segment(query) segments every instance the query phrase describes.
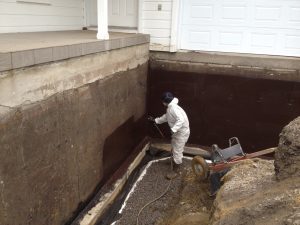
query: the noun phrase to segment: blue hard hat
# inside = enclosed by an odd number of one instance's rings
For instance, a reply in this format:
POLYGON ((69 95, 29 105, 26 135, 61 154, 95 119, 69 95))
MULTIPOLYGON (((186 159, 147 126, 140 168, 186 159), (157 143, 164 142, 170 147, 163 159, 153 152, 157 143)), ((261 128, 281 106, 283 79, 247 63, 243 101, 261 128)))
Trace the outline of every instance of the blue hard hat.
POLYGON ((166 103, 170 103, 174 98, 173 94, 170 92, 164 92, 162 96, 162 101, 166 103))

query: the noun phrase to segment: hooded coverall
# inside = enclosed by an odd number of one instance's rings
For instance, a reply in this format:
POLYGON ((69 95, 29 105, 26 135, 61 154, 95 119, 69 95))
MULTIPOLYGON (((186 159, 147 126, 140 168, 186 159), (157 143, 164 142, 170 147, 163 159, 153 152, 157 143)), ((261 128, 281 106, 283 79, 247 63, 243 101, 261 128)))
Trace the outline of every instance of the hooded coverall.
POLYGON ((166 114, 160 117, 155 119, 156 124, 161 124, 165 122, 168 122, 168 124, 172 132, 173 132, 172 137, 171 143, 173 152, 173 159, 176 164, 181 164, 182 162, 184 147, 190 135, 189 122, 188 118, 185 112, 178 104, 179 100, 177 98, 173 98, 173 100, 169 103, 167 107, 166 114))

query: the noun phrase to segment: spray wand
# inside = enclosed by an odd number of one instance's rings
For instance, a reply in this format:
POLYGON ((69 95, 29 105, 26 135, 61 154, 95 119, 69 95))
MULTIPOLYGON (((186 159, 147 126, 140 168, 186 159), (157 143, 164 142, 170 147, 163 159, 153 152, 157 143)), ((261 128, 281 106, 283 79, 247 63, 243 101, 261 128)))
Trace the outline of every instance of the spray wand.
POLYGON ((155 119, 151 116, 149 116, 148 119, 149 121, 153 122, 153 124, 156 128, 160 134, 162 138, 166 138, 165 137, 161 130, 158 126, 156 122, 155 123, 155 119))

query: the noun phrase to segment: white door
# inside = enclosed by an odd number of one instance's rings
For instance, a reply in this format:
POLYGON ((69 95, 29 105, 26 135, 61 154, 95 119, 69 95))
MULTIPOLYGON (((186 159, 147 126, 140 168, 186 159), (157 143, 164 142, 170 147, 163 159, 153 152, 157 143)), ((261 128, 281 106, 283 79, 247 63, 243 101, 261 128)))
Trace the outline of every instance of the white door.
POLYGON ((85 0, 86 22, 86 26, 97 26, 98 21, 97 18, 97 0, 85 0))
MULTIPOLYGON (((108 25, 112 27, 129 28, 137 28, 138 20, 138 0, 108 0, 108 25)), ((87 26, 97 26, 97 0, 85 0, 86 14, 86 20, 87 26)))
POLYGON ((181 49, 229 52, 251 53, 277 55, 296 56, 300 56, 300 0, 182 0, 180 24, 180 37, 179 44, 181 49))
POLYGON ((108 0, 108 25, 114 27, 137 28, 138 20, 138 0, 108 0))

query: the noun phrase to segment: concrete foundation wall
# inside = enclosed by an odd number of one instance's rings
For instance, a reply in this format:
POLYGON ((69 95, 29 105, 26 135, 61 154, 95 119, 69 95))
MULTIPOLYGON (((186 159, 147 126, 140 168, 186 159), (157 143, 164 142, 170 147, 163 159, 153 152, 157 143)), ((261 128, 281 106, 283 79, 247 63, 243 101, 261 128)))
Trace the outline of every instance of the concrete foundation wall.
POLYGON ((46 225, 65 224, 74 214, 82 202, 86 201, 103 181, 125 160, 128 155, 134 148, 146 135, 143 121, 146 110, 147 77, 148 65, 148 44, 145 44, 76 58, 54 63, 1 73, 0 80, 1 100, 0 119, 0 224, 7 225, 46 225))
MULTIPOLYGON (((284 125, 299 115, 300 107, 298 103, 300 99, 299 58, 275 57, 248 55, 200 53, 154 53, 151 56, 149 83, 149 114, 157 116, 164 113, 165 109, 160 101, 161 93, 167 90, 173 92, 179 99, 179 103, 187 112, 190 119, 191 131, 190 143, 205 145, 211 145, 215 143, 224 148, 228 146, 228 138, 235 136, 239 138, 245 151, 249 152, 278 145, 278 136, 284 125)), ((168 127, 164 125, 164 133, 169 133, 168 127)), ((157 135, 155 129, 151 130, 153 136, 157 135)))

